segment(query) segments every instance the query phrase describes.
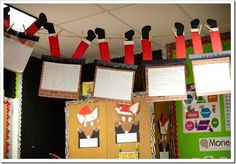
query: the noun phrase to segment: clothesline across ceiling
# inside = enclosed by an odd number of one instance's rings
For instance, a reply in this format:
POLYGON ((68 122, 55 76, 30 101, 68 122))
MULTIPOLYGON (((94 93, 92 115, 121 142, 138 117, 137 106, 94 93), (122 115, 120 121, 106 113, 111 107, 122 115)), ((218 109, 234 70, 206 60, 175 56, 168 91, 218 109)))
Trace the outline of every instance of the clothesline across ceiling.
MULTIPOLYGON (((62 29, 58 31, 57 35, 63 37, 72 37, 84 39, 85 37, 84 31, 82 31, 80 36, 78 35, 67 35, 59 34, 64 30, 62 29)), ((150 38, 158 38, 165 37, 174 36, 171 34, 167 34, 165 35, 150 35, 150 38)), ((105 38, 107 39, 124 39, 125 37, 120 34, 120 36, 108 37, 105 38)), ((230 24, 225 24, 227 25, 223 25, 219 26, 219 28, 224 27, 230 26, 230 24)), ((132 38, 137 39, 141 38, 141 34, 140 36, 135 36, 132 38)), ((48 35, 48 33, 40 32, 37 33, 42 34, 48 35)), ((191 34, 191 32, 185 32, 186 35, 191 34)), ((208 28, 207 25, 206 27, 208 28)))

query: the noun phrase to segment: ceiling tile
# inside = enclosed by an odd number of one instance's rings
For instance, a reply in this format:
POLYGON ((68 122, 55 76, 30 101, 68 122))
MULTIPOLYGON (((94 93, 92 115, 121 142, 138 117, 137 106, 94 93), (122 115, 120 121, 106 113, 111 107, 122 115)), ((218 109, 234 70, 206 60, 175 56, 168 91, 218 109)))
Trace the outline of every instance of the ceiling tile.
POLYGON ((209 18, 214 19, 216 19, 219 26, 226 25, 230 25, 230 5, 222 4, 196 4, 190 5, 184 4, 186 5, 181 4, 180 6, 184 9, 185 13, 186 11, 192 19, 197 18, 200 20, 201 24, 206 24, 206 20, 209 18))
POLYGON ((133 4, 100 4, 100 7, 101 5, 104 9, 108 10, 112 10, 121 8, 126 7, 131 5, 133 4))
POLYGON ((72 22, 61 25, 61 26, 69 31, 78 35, 81 35, 82 32, 84 32, 86 36, 86 34, 89 29, 95 30, 96 27, 104 28, 107 35, 107 37, 116 37, 121 35, 128 30, 129 30, 129 27, 128 27, 121 22, 116 19, 110 15, 106 13, 102 13, 104 14, 95 15, 85 19, 72 22))
POLYGON ((47 16, 48 21, 58 24, 73 20, 85 17, 96 13, 100 13, 102 10, 97 7, 96 5, 90 4, 15 4, 14 6, 37 17, 42 12, 46 14, 47 16))

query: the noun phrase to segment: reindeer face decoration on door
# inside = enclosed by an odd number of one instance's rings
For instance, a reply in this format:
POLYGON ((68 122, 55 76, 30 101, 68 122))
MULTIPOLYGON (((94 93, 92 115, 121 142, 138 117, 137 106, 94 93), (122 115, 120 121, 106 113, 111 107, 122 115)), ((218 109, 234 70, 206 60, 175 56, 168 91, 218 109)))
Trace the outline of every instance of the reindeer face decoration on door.
POLYGON ((77 118, 82 127, 81 129, 78 129, 78 142, 79 148, 86 147, 99 147, 99 128, 97 124, 98 120, 97 121, 98 115, 98 107, 96 107, 92 112, 89 106, 84 106, 77 115, 77 118))
POLYGON ((116 139, 116 143, 126 143, 135 142, 139 142, 139 123, 137 122, 135 122, 135 117, 137 114, 139 110, 139 103, 136 103, 132 105, 121 104, 117 104, 115 108, 115 110, 119 117, 119 122, 116 122, 115 125, 116 139))

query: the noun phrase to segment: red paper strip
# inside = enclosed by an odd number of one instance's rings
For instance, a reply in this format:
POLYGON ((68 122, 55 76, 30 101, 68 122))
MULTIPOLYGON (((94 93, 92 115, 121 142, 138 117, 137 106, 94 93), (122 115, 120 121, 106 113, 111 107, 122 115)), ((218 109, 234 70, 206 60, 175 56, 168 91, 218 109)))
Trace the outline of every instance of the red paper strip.
POLYGON ((89 46, 89 44, 83 41, 81 41, 73 55, 72 58, 77 58, 81 59, 83 56, 85 52, 89 46))
POLYGON ((108 42, 101 42, 99 43, 100 57, 102 61, 105 61, 110 62, 110 53, 108 45, 108 42))
POLYGON ((60 50, 58 36, 54 35, 56 36, 50 36, 48 37, 49 41, 50 51, 51 56, 56 57, 60 57, 60 50))
POLYGON ((175 36, 176 42, 176 57, 177 59, 186 58, 186 50, 185 41, 185 37, 183 36, 177 36, 176 38, 175 36))
POLYGON ((141 41, 142 49, 142 53, 143 59, 144 61, 148 60, 152 60, 153 59, 152 56, 152 48, 151 41, 147 39, 142 39, 141 41))
POLYGON ((132 44, 128 45, 124 45, 125 56, 124 61, 125 64, 134 64, 134 45, 132 44))
POLYGON ((210 32, 210 37, 212 45, 213 52, 217 52, 224 51, 222 49, 222 45, 219 31, 214 31, 210 32))
POLYGON ((194 51, 194 54, 202 54, 203 53, 203 49, 201 40, 201 36, 200 36, 199 32, 191 32, 192 40, 193 47, 194 51))

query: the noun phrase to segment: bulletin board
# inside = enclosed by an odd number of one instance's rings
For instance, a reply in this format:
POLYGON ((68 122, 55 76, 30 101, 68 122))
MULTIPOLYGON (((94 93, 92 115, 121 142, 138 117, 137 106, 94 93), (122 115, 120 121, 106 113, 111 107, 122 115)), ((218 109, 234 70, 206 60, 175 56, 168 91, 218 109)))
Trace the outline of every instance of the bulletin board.
MULTIPOLYGON (((219 103, 219 107, 221 126, 219 131, 214 132, 208 131, 209 132, 189 133, 185 133, 184 130, 184 114, 183 109, 184 109, 182 101, 178 101, 173 105, 172 106, 172 110, 174 111, 176 119, 175 129, 176 133, 176 137, 175 148, 175 156, 179 158, 201 158, 199 159, 208 158, 212 158, 216 159, 223 158, 230 158, 230 153, 232 153, 228 150, 213 151, 209 149, 209 151, 202 151, 202 146, 201 142, 203 141, 205 142, 210 140, 208 139, 213 139, 220 140, 224 139, 225 140, 229 137, 230 137, 231 132, 227 130, 225 122, 225 111, 224 96, 220 95, 218 98, 219 103)), ((186 60, 187 65, 188 75, 186 79, 188 85, 189 84, 193 84, 194 80, 193 79, 192 64, 187 55, 187 62, 186 60)), ((230 48, 230 38, 226 36, 223 36, 222 41, 222 45, 224 50, 229 50, 230 48)), ((212 52, 212 47, 210 42, 209 41, 207 42, 203 42, 203 46, 204 52, 212 52)), ((193 49, 191 44, 188 44, 186 50, 187 54, 194 54, 193 53, 193 49)), ((175 51, 171 51, 171 54, 174 59, 175 57, 175 51)))
POLYGON ((135 121, 139 121, 139 127, 140 141, 133 143, 124 143, 120 144, 116 143, 116 138, 115 125, 119 120, 119 115, 115 112, 116 103, 114 102, 101 100, 97 101, 92 100, 82 101, 68 101, 65 108, 66 114, 66 158, 85 158, 89 159, 102 158, 113 158, 117 159, 120 157, 119 154, 123 157, 135 157, 129 153, 136 152, 138 149, 138 158, 151 158, 151 134, 149 114, 149 105, 146 101, 146 96, 138 96, 136 97, 132 97, 132 104, 139 102, 140 104, 138 113, 135 117, 135 121), (99 146, 95 147, 88 147, 78 148, 78 128, 82 128, 80 123, 78 122, 77 115, 80 110, 85 107, 86 105, 91 109, 98 107, 98 116, 95 122, 99 127, 99 146))

